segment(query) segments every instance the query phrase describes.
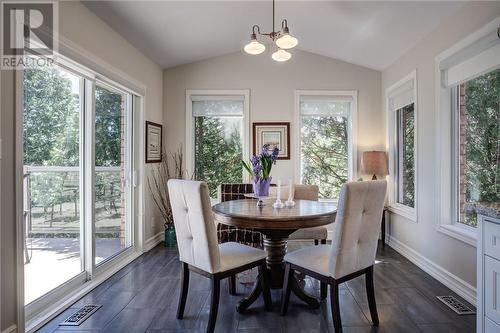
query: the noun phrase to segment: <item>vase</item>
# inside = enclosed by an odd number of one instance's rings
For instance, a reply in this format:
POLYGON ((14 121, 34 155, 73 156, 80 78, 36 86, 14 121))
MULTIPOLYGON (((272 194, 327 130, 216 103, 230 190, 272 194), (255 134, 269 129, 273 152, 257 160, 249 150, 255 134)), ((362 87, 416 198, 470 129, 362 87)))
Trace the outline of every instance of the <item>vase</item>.
POLYGON ((262 199, 268 196, 269 196, 269 189, 272 178, 272 177, 265 178, 257 177, 253 179, 253 184, 254 196, 258 198, 258 202, 256 206, 261 207, 264 205, 262 199))
POLYGON ((165 246, 168 247, 174 247, 177 245, 175 228, 173 224, 171 222, 165 229, 165 246))

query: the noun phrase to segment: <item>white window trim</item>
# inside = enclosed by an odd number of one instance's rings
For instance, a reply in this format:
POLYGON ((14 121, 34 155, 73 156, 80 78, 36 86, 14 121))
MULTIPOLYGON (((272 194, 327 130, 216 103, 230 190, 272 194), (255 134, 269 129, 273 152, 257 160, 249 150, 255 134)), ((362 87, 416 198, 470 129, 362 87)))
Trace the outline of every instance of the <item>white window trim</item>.
POLYGON ((295 130, 293 131, 295 134, 292 140, 297 156, 295 163, 294 182, 300 184, 301 182, 301 140, 300 136, 301 126, 300 101, 300 96, 329 96, 333 97, 338 96, 348 96, 352 98, 350 113, 350 120, 348 136, 348 152, 349 156, 348 165, 348 181, 351 181, 357 177, 357 124, 358 120, 357 103, 358 90, 295 90, 295 107, 294 118, 295 130))
MULTIPOLYGON (((497 18, 486 25, 468 36, 440 54, 435 59, 435 84, 436 144, 436 171, 435 192, 437 195, 435 202, 436 220, 436 229, 440 232, 454 238, 473 246, 477 246, 477 230, 461 223, 456 223, 455 219, 456 215, 455 209, 456 205, 455 201, 456 186, 454 178, 456 165, 454 141, 455 132, 454 130, 453 105, 457 102, 453 100, 453 87, 444 87, 444 83, 446 78, 441 68, 443 63, 450 59, 491 33, 496 31, 500 25, 500 18, 497 18)), ((485 73, 480 72, 475 75, 480 75, 485 73)))
MULTIPOLYGON (((250 131, 250 116, 249 112, 250 104, 250 92, 249 88, 244 90, 186 90, 186 112, 185 116, 186 130, 186 169, 189 175, 194 175, 194 126, 192 106, 192 96, 198 95, 221 96, 244 96, 243 125, 243 159, 248 161, 250 157, 250 139, 249 135, 250 131)), ((243 181, 245 182, 249 182, 249 177, 242 167, 243 181)))
POLYGON ((388 136, 387 142, 389 143, 389 189, 388 187, 389 207, 390 211, 416 223, 418 222, 417 214, 418 208, 418 116, 417 73, 415 69, 413 71, 386 89, 386 104, 388 136), (396 110, 393 106, 394 92, 411 82, 413 86, 414 122, 414 169, 415 173, 414 177, 415 199, 415 206, 413 208, 397 202, 397 180, 396 173, 397 169, 396 165, 397 161, 398 148, 396 143, 397 131, 397 124, 396 126, 397 115, 396 110))

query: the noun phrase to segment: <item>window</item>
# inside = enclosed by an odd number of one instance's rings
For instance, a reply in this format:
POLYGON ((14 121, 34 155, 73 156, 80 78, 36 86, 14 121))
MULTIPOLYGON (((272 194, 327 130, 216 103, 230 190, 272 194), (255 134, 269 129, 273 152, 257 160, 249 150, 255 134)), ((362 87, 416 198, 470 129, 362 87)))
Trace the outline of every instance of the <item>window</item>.
POLYGON ((392 184, 389 188, 389 198, 391 211, 403 216, 413 221, 416 221, 416 150, 415 141, 416 143, 416 71, 414 71, 387 89, 386 94, 386 100, 388 111, 389 144, 390 148, 389 161, 389 173, 392 184))
POLYGON ((493 71, 462 83, 455 88, 456 103, 455 122, 455 163, 456 167, 455 178, 456 190, 455 194, 456 206, 456 221, 473 227, 477 227, 477 214, 488 209, 497 210, 500 202, 500 166, 500 68, 493 71))
POLYGON ((297 111, 298 117, 297 121, 299 132, 299 152, 300 159, 298 168, 300 183, 318 185, 320 198, 325 199, 339 198, 341 186, 352 178, 355 173, 354 167, 356 158, 353 149, 353 127, 353 121, 356 116, 356 103, 357 93, 353 91, 345 92, 330 92, 298 91, 297 96, 297 111))
POLYGON ((397 126, 397 153, 396 157, 397 161, 397 172, 395 176, 397 179, 397 203, 413 208, 415 208, 415 165, 414 136, 415 125, 414 122, 414 103, 412 103, 396 110, 397 126))
POLYGON ((475 227, 477 223, 477 214, 492 209, 498 209, 499 145, 499 95, 500 41, 497 31, 500 25, 500 17, 492 21, 437 56, 435 60, 436 106, 436 136, 437 140, 436 153, 436 205, 438 220, 438 230, 443 233, 472 245, 476 246, 477 232, 475 227))
POLYGON ((248 158, 248 143, 247 134, 248 128, 247 107, 248 91, 237 92, 231 91, 217 93, 199 91, 197 92, 188 92, 188 146, 190 150, 188 162, 188 171, 193 174, 195 180, 204 180, 208 185, 211 199, 217 198, 218 190, 221 183, 243 183, 244 176, 241 159, 248 158))
POLYGON ((137 98, 133 93, 104 77, 59 55, 56 65, 28 68, 19 73, 22 82, 23 176, 23 217, 25 262, 24 267, 24 290, 27 320, 31 320, 47 310, 47 304, 55 305, 90 280, 100 276, 133 251, 133 188, 130 179, 133 168, 133 100, 137 98))

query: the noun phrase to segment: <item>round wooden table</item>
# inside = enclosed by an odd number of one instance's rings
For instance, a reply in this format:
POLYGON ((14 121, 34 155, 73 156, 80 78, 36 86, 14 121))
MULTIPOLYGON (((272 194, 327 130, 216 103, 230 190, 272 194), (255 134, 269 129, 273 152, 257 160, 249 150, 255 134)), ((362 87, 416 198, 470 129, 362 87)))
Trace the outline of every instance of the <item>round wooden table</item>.
MULTIPOLYGON (((264 248, 268 254, 266 259, 270 281, 271 288, 276 289, 282 288, 284 269, 284 257, 286 253, 288 236, 298 229, 321 226, 334 222, 337 209, 336 205, 332 203, 304 200, 295 200, 295 207, 276 209, 272 207, 273 200, 264 200, 264 207, 257 207, 254 199, 226 201, 216 204, 212 208, 216 222, 241 228, 255 229, 264 235, 264 248)), ((319 307, 319 301, 305 292, 298 281, 294 282, 292 289, 297 296, 312 307, 319 307)), ((250 295, 239 303, 237 308, 240 313, 250 306, 258 297, 261 292, 258 278, 250 295)))

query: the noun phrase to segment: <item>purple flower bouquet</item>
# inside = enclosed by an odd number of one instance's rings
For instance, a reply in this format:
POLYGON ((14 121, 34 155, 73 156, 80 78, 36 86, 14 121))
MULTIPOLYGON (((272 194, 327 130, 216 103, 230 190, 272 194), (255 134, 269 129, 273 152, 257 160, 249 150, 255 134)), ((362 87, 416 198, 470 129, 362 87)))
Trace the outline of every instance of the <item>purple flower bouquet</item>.
POLYGON ((271 150, 268 144, 267 144, 262 147, 261 153, 252 157, 249 163, 242 160, 243 167, 249 172, 253 179, 253 183, 254 195, 257 197, 265 197, 269 195, 269 188, 272 178, 270 174, 272 167, 276 162, 279 152, 279 148, 275 147, 271 150))

